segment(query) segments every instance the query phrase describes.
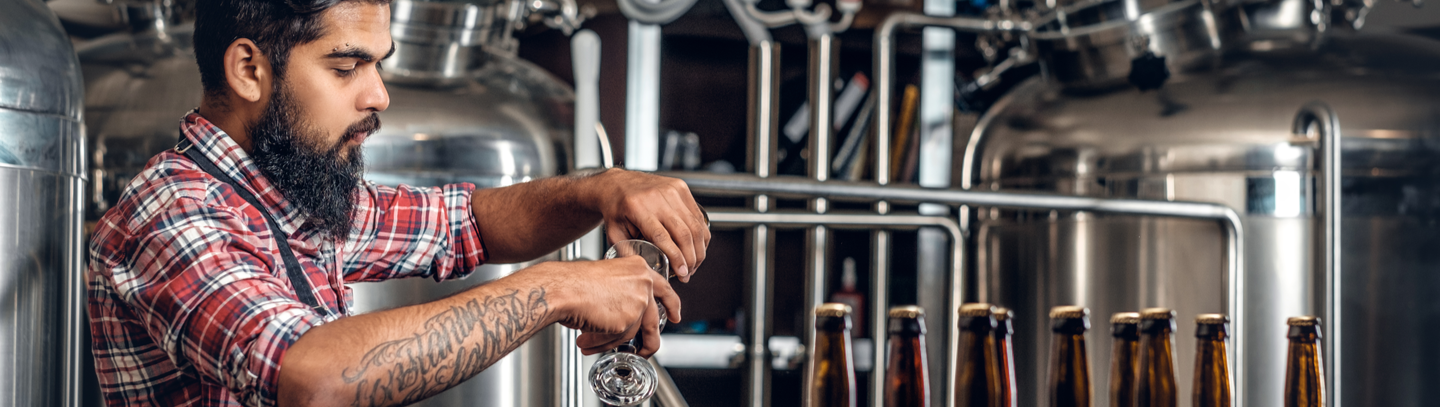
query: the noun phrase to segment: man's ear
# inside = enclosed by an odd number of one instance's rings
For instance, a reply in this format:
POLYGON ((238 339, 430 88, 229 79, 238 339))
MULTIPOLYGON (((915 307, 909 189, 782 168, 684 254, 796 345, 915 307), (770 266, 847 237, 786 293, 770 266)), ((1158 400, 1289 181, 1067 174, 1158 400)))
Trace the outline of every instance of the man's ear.
POLYGON ((251 102, 258 102, 264 99, 266 90, 270 89, 273 73, 271 65, 255 43, 249 39, 243 38, 234 41, 228 46, 224 55, 225 78, 233 96, 251 102))

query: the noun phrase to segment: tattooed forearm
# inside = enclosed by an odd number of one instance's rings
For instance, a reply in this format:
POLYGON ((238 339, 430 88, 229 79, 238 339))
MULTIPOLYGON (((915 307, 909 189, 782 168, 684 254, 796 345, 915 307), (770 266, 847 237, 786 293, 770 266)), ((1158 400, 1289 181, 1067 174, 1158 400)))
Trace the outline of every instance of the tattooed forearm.
POLYGON ((459 384, 492 364, 517 347, 541 328, 549 311, 544 289, 534 289, 523 296, 518 289, 506 295, 473 300, 435 315, 425 322, 422 329, 411 337, 382 343, 366 352, 357 366, 345 369, 342 374, 345 383, 356 385, 353 407, 412 403, 459 384))

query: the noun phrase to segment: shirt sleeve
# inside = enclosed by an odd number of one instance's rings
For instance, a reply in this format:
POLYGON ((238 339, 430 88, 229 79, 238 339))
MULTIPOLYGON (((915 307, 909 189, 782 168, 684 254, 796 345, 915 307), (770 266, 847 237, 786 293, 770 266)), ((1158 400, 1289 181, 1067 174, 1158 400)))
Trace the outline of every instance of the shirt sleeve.
POLYGON ((324 321, 315 311, 294 299, 290 285, 271 273, 280 268, 275 257, 262 254, 260 237, 251 232, 234 212, 204 205, 200 199, 178 198, 165 207, 163 214, 131 231, 135 237, 133 263, 112 268, 109 273, 118 295, 133 309, 147 331, 177 366, 192 365, 204 380, 221 384, 248 406, 275 406, 280 365, 283 354, 301 335, 324 321))
POLYGON ((365 182, 359 191, 351 235, 342 248, 342 266, 347 282, 372 281, 409 277, 426 277, 441 281, 467 276, 483 263, 486 258, 471 206, 474 185, 467 183, 425 188, 408 186, 392 187, 365 182))

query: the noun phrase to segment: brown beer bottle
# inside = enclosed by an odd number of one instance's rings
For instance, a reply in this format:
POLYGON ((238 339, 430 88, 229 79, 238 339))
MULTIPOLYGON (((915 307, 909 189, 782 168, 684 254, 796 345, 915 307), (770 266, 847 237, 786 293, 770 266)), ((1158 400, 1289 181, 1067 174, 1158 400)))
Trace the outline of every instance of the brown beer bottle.
POLYGON ((1287 354, 1286 373, 1284 388, 1284 407, 1325 407, 1325 382, 1322 365, 1321 347, 1320 318, 1312 316, 1291 317, 1287 320, 1289 341, 1287 354))
POLYGON ((888 312, 888 345, 887 368, 885 374, 884 407, 928 407, 930 399, 927 372, 924 314, 923 310, 916 305, 892 307, 888 312))
POLYGON ((984 303, 963 304, 958 311, 960 332, 956 374, 954 402, 957 407, 1007 407, 1002 404, 1002 382, 997 351, 993 334, 998 322, 994 318, 995 307, 984 303))
POLYGON ((1136 379, 1139 367, 1139 330, 1140 314, 1135 312, 1123 312, 1113 314, 1111 320, 1112 347, 1109 397, 1111 407, 1136 407, 1135 398, 1136 379))
POLYGON ((805 396, 806 406, 813 407, 853 407, 857 405, 856 382, 853 361, 850 331, 851 325, 850 314, 851 310, 848 305, 837 303, 825 303, 815 309, 815 324, 816 334, 812 352, 807 360, 807 371, 806 380, 808 384, 805 396))
POLYGON ((1017 407, 1017 400, 1012 339, 1013 331, 1013 311, 1003 307, 997 307, 993 315, 998 325, 993 332, 997 348, 996 353, 999 358, 999 370, 1001 381, 1001 404, 1005 407, 1017 407))
POLYGON ((1201 314, 1196 319, 1196 332, 1197 344, 1192 407, 1230 407, 1232 403, 1226 343, 1228 335, 1228 317, 1222 314, 1201 314))
POLYGON ((1056 306, 1050 312, 1052 336, 1049 372, 1049 407, 1089 407, 1091 403, 1091 388, 1088 359, 1084 337, 1090 326, 1088 318, 1089 309, 1079 306, 1056 306))
POLYGON ((1172 334, 1175 330, 1174 311, 1167 308, 1152 308, 1141 311, 1141 335, 1139 351, 1140 356, 1135 399, 1137 407, 1177 407, 1178 400, 1172 343, 1172 334))

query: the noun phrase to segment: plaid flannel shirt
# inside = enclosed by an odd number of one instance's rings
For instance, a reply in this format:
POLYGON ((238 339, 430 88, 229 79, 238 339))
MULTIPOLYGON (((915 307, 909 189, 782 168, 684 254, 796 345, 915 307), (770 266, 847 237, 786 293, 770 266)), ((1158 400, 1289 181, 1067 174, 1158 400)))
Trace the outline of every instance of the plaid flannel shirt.
POLYGON ((112 406, 275 406, 280 363, 287 348, 309 329, 348 314, 352 300, 347 282, 374 281, 413 276, 445 280, 466 276, 486 259, 471 209, 472 184, 459 184, 436 188, 388 187, 365 182, 358 186, 353 231, 343 242, 333 243, 307 224, 305 215, 283 197, 228 135, 193 111, 182 120, 181 132, 222 170, 261 200, 263 208, 250 206, 225 182, 215 179, 174 149, 158 154, 127 187, 118 204, 99 221, 91 241, 85 278, 96 368, 106 402, 112 406), (274 215, 326 312, 322 313, 298 301, 272 234, 259 210, 274 215))

